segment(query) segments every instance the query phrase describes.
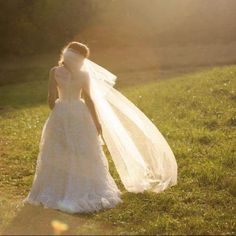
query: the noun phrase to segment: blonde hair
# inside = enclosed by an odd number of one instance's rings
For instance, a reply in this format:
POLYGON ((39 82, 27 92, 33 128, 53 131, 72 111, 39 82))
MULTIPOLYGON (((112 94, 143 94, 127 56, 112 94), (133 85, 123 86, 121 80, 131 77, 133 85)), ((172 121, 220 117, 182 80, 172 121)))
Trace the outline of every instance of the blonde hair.
POLYGON ((58 60, 58 65, 60 66, 64 64, 64 60, 63 53, 66 49, 70 48, 74 50, 86 58, 88 58, 90 55, 90 50, 87 45, 84 44, 76 41, 71 41, 73 42, 70 42, 65 46, 62 48, 59 61, 58 60))

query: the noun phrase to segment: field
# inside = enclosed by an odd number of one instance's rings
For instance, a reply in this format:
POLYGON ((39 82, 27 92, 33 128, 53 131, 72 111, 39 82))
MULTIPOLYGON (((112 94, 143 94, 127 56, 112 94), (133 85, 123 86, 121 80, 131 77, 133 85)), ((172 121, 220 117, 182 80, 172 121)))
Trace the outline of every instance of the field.
MULTIPOLYGON (((52 234, 51 221, 56 219, 66 223, 69 227, 65 233, 76 234, 90 233, 111 234, 236 234, 236 198, 236 145, 236 65, 207 68, 179 75, 167 75, 168 79, 155 79, 143 81, 134 85, 121 81, 118 85, 119 90, 140 108, 154 123, 164 135, 175 154, 178 166, 178 184, 159 194, 147 192, 136 194, 127 192, 124 188, 115 169, 107 150, 105 149, 110 165, 110 171, 122 192, 124 203, 116 208, 92 214, 86 214, 70 215, 60 212, 33 206, 22 206, 21 201, 27 194, 30 189, 34 174, 38 151, 38 145, 43 125, 49 113, 49 108, 46 103, 47 91, 47 80, 34 80, 24 78, 20 84, 13 80, 11 84, 5 84, 1 77, 0 98, 0 124, 1 128, 0 151, 0 232, 4 234, 52 234)), ((32 67, 32 76, 38 74, 47 76, 43 67, 36 70, 32 67)), ((127 81, 135 77, 133 73, 123 73, 127 81)), ((146 70, 140 73, 155 77, 155 72, 146 70)), ((21 67, 17 69, 23 73, 19 75, 19 80, 25 75, 21 67)))

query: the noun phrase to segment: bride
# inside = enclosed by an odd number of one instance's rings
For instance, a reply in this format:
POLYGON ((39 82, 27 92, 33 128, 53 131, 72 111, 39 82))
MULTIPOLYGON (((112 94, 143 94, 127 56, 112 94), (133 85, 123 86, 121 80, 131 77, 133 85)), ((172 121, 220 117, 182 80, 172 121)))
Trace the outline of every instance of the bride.
POLYGON ((175 157, 167 142, 157 128, 144 113, 139 110, 134 104, 113 87, 118 77, 89 59, 90 49, 84 44, 72 41, 63 48, 58 65, 52 68, 49 75, 48 101, 51 111, 43 127, 39 148, 36 169, 31 190, 23 202, 37 205, 41 204, 46 208, 52 208, 71 213, 99 211, 104 208, 112 208, 123 202, 121 192, 110 174, 108 162, 101 146, 106 144, 121 180, 126 190, 132 192, 152 191, 158 193, 172 186, 177 184, 177 165, 175 157))

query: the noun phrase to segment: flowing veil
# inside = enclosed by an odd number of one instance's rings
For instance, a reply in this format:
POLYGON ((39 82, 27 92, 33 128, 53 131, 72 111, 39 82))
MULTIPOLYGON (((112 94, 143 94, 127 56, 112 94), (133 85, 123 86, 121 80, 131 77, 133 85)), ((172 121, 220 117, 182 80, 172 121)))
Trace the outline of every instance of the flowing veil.
MULTIPOLYGON (((89 73, 91 80, 91 93, 100 122, 102 126, 103 137, 122 182, 127 191, 134 192, 152 191, 157 193, 162 191, 169 187, 177 184, 177 163, 174 155, 166 140, 157 128, 143 112, 129 100, 117 90, 113 87, 117 81, 117 76, 101 66, 86 58, 83 65, 89 73)), ((104 143, 100 137, 102 144, 104 143)))

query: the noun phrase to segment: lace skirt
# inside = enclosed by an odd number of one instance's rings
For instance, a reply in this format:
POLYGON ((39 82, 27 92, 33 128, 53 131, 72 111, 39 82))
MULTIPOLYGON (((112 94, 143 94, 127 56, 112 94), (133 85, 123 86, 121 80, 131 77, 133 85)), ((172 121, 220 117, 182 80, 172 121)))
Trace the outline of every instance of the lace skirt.
POLYGON ((119 203, 123 202, 120 191, 109 171, 109 166, 101 145, 94 122, 88 108, 83 100, 67 101, 62 101, 57 99, 54 108, 49 115, 43 127, 39 147, 39 153, 37 159, 36 169, 32 185, 27 197, 22 202, 37 205, 41 204, 46 208, 58 209, 66 212, 73 213, 98 211, 104 208, 113 208, 119 203))

